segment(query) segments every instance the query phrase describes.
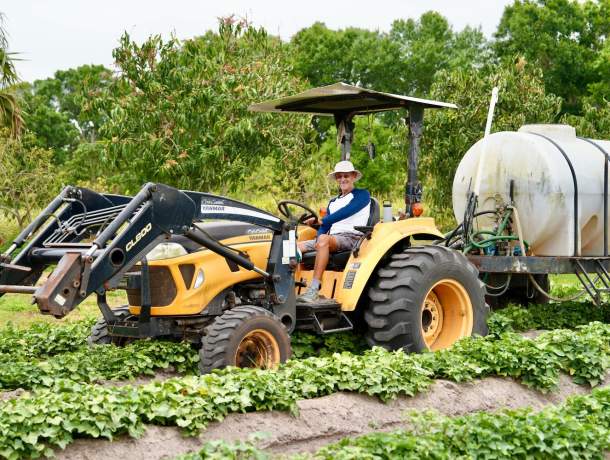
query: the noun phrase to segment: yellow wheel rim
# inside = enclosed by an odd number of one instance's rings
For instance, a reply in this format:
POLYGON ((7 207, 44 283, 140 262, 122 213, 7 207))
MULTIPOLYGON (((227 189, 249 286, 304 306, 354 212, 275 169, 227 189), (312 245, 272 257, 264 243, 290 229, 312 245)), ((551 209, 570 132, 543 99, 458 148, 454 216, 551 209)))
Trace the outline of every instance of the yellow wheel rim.
POLYGON ((473 312, 472 303, 468 294, 462 284, 452 279, 443 279, 434 284, 427 294, 422 305, 421 323, 422 333, 426 346, 433 351, 449 347, 459 339, 471 335, 473 327, 473 312))
POLYGON ((235 366, 243 368, 247 367, 252 368, 276 368, 281 360, 279 346, 275 338, 268 331, 261 329, 256 329, 245 335, 241 341, 236 351, 234 360, 235 366))

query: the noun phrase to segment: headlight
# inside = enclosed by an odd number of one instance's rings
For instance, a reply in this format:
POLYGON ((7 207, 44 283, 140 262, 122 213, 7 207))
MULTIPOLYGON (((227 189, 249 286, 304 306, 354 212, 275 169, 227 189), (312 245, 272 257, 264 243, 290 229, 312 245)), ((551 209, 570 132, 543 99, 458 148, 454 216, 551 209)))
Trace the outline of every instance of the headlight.
POLYGON ((159 244, 148 253, 146 257, 148 261, 152 261, 156 260, 167 259, 178 257, 188 254, 188 253, 183 246, 177 243, 167 242, 159 244))

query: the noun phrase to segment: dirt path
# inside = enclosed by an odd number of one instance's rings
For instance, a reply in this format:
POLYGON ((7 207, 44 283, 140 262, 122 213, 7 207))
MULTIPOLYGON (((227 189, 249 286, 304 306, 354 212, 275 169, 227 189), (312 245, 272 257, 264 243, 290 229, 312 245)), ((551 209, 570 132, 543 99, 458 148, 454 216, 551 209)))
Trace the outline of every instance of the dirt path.
MULTIPOLYGON (((428 391, 411 398, 402 397, 385 405, 375 398, 349 393, 339 393, 325 397, 297 402, 301 413, 296 418, 286 413, 277 411, 230 415, 224 421, 212 424, 197 438, 184 438, 176 428, 151 426, 140 439, 121 437, 112 442, 101 440, 80 439, 68 446, 65 451, 57 451, 57 459, 88 459, 128 458, 135 460, 171 458, 178 454, 196 450, 206 441, 216 439, 231 441, 247 439, 250 434, 264 432, 269 436, 258 445, 274 452, 289 453, 316 450, 326 444, 348 436, 355 436, 374 431, 387 430, 404 427, 404 412, 409 409, 435 409, 446 415, 453 416, 479 411, 491 411, 503 408, 519 408, 524 407, 541 408, 546 405, 560 403, 570 395, 588 393, 590 389, 574 384, 569 377, 562 375, 558 389, 551 394, 543 394, 528 388, 510 379, 488 378, 468 383, 458 384, 449 381, 437 380, 428 391)), ((609 372, 602 386, 610 386, 609 372)))

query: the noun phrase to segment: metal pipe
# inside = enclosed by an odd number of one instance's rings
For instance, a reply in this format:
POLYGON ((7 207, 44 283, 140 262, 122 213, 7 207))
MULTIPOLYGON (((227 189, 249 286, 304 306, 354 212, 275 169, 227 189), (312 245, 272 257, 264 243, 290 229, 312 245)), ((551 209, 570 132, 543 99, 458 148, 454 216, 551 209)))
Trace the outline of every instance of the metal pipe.
POLYGON ((0 293, 9 293, 30 294, 34 294, 38 288, 35 286, 8 285, 0 285, 0 293))
MULTIPOLYGON (((134 212, 146 201, 150 199, 151 193, 155 186, 153 183, 147 183, 127 205, 99 236, 92 243, 94 246, 90 249, 95 250, 95 245, 98 248, 102 248, 108 240, 112 238, 118 230, 123 224, 125 222, 130 219, 134 212)), ((86 255, 90 255, 91 250, 86 255)))
POLYGON ((68 192, 73 188, 69 186, 64 188, 34 220, 24 229, 20 232, 18 236, 14 239, 12 244, 4 254, 5 256, 9 256, 14 250, 22 245, 25 240, 45 222, 47 218, 55 212, 64 202, 65 197, 67 196, 68 192))
POLYGON ((227 259, 231 260, 240 266, 248 270, 254 271, 266 278, 270 278, 270 274, 258 268, 249 260, 234 252, 232 249, 228 248, 207 235, 195 226, 194 226, 187 230, 184 235, 199 244, 227 259))
MULTIPOLYGON (((71 252, 78 252, 84 254, 91 249, 87 248, 33 248, 30 254, 30 259, 35 262, 48 262, 59 261, 66 253, 71 252)), ((100 255, 102 251, 100 249, 96 249, 92 256, 96 257, 100 255)))
POLYGON ((405 188, 405 212, 409 217, 413 217, 412 205, 421 201, 422 191, 422 186, 418 179, 418 164, 420 149, 420 140, 423 129, 423 122, 424 108, 419 105, 409 106, 409 116, 406 121, 409 127, 409 142, 408 165, 408 173, 407 182, 405 188))

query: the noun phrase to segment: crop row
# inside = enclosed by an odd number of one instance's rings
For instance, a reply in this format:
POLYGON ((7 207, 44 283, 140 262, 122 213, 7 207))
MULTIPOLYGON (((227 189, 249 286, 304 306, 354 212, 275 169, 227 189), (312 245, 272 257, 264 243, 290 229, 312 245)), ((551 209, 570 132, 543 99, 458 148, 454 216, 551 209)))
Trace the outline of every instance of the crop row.
POLYGON ((520 379, 523 383, 542 390, 552 389, 561 371, 571 374, 578 382, 596 385, 610 368, 610 325, 592 323, 572 331, 566 330, 549 331, 530 341, 514 333, 460 341, 451 350, 413 355, 376 348, 361 355, 346 353, 290 361, 275 371, 228 368, 205 376, 176 378, 141 386, 107 387, 81 384, 68 380, 56 380, 51 389, 39 389, 32 396, 13 399, 0 404, 0 455, 10 458, 18 458, 49 454, 48 446, 63 447, 76 436, 104 437, 111 438, 119 433, 140 434, 145 423, 179 426, 192 435, 212 421, 220 420, 230 413, 272 409, 296 411, 296 400, 318 397, 340 391, 358 392, 388 400, 400 395, 411 396, 427 388, 435 377, 461 381, 493 375, 505 375, 520 379))
MULTIPOLYGON (((139 341, 122 348, 110 346, 88 347, 85 342, 91 326, 90 320, 59 326, 36 324, 27 329, 19 329, 8 326, 0 330, 0 368, 4 369, 0 376, 0 389, 51 387, 57 379, 68 379, 84 383, 108 380, 120 380, 131 379, 141 375, 152 375, 156 370, 170 367, 180 374, 196 374, 197 352, 189 344, 157 341, 139 341)), ((477 349, 484 347, 491 353, 505 349, 524 353, 525 358, 513 357, 517 359, 533 360, 532 353, 521 349, 531 346, 513 337, 506 337, 499 343, 495 344, 497 338, 503 331, 517 331, 536 328, 550 328, 572 326, 594 320, 610 320, 610 308, 594 308, 587 304, 575 303, 531 307, 527 309, 511 307, 493 314, 489 321, 491 338, 483 343, 462 342, 456 348, 461 353, 441 353, 433 360, 436 364, 432 367, 457 370, 437 372, 442 375, 458 380, 465 378, 461 374, 471 375, 474 371, 468 366, 449 366, 443 362, 471 356, 466 362, 474 361, 474 370, 478 365, 477 349), (469 351, 469 347, 477 348, 469 351)), ((367 348, 361 336, 354 334, 342 334, 323 336, 296 333, 292 338, 294 358, 304 358, 314 356, 328 356, 336 352, 363 353, 367 348)), ((525 375, 523 381, 528 382, 529 376, 525 375)))
MULTIPOLYGON (((555 304, 534 305, 527 308, 519 307, 510 307, 493 313, 488 321, 492 334, 508 331, 523 331, 531 329, 556 329, 565 328, 569 329, 595 321, 610 323, 610 305, 596 307, 590 303, 572 302, 555 304)), ((41 358, 79 350, 86 346, 86 339, 90 332, 92 321, 85 320, 76 322, 53 325, 48 323, 36 323, 25 329, 14 327, 10 325, 0 328, 0 355, 18 355, 26 358, 41 358)), ((351 334, 345 334, 318 336, 297 333, 293 337, 294 354, 296 358, 331 353, 337 351, 362 351, 366 346, 359 337, 351 334)))
MULTIPOLYGON (((411 430, 400 430, 388 433, 373 433, 355 438, 347 438, 323 448, 314 454, 294 455, 290 460, 340 460, 431 459, 446 460, 460 458, 495 459, 502 458, 584 458, 604 459, 604 451, 610 450, 610 387, 593 391, 591 395, 570 397, 563 405, 549 406, 538 412, 527 409, 501 411, 494 413, 478 413, 457 417, 446 417, 433 412, 411 413, 407 421, 413 426, 411 430)), ((257 448, 254 442, 227 443, 222 441, 211 441, 198 452, 181 456, 177 460, 250 459, 264 460, 272 458, 270 454, 257 448)))

